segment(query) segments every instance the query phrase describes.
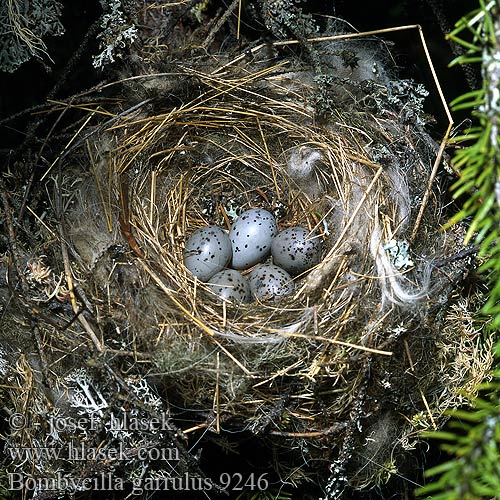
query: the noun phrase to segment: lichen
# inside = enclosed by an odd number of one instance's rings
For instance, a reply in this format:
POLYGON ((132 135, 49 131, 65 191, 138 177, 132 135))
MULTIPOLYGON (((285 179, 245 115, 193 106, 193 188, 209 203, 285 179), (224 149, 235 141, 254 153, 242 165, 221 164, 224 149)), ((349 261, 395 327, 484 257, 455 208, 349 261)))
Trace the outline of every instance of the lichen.
POLYGON ((318 27, 312 16, 303 12, 301 8, 288 1, 282 0, 260 0, 261 10, 266 27, 272 34, 278 38, 285 38, 292 34, 301 39, 314 35, 318 33, 318 27))
POLYGON ((425 99, 429 94, 422 83, 417 84, 411 80, 403 79, 399 80, 391 80, 387 87, 387 93, 386 100, 399 114, 402 121, 406 123, 410 122, 420 126, 425 126, 428 120, 426 118, 423 111, 423 106, 425 99))
POLYGON ((3 28, 0 33, 0 71, 13 72, 22 64, 34 57, 40 59, 45 58, 52 62, 43 39, 48 36, 61 36, 65 31, 60 19, 63 6, 57 0, 34 0, 30 2, 24 2, 20 0, 8 0, 0 3, 0 24, 3 28))
POLYGON ((137 39, 138 34, 138 30, 134 23, 128 18, 127 9, 122 4, 121 0, 113 0, 111 3, 103 2, 103 7, 107 13, 102 16, 101 23, 103 30, 97 36, 100 42, 100 47, 101 51, 98 55, 94 56, 92 63, 95 68, 102 68, 115 62, 117 58, 122 58, 124 54, 124 50, 137 39))

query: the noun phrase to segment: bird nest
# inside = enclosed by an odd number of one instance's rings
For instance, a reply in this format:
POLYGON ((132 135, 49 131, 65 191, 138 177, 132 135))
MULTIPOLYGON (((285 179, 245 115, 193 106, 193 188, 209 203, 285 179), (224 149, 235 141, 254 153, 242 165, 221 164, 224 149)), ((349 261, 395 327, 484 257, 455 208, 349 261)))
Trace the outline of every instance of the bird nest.
MULTIPOLYGON (((421 86, 402 80, 358 81, 354 78, 326 82, 296 60, 269 67, 258 61, 220 59, 209 69, 194 66, 124 81, 121 96, 135 96, 129 108, 86 132, 71 152, 63 154, 57 168, 47 175, 60 230, 62 254, 55 253, 50 267, 64 269, 66 288, 52 279, 51 268, 39 260, 30 267, 32 282, 49 289, 50 298, 69 302, 75 315, 64 329, 51 334, 51 368, 44 376, 57 378, 57 393, 65 401, 54 414, 98 414, 101 434, 85 433, 85 439, 111 451, 119 439, 129 447, 153 446, 135 428, 126 436, 105 427, 110 415, 133 414, 147 420, 167 411, 171 426, 155 437, 154 446, 182 450, 183 466, 176 471, 204 474, 190 462, 187 443, 210 442, 223 449, 229 436, 240 432, 263 447, 264 469, 272 462, 273 474, 296 484, 307 478, 324 477, 332 463, 338 468, 328 487, 341 487, 346 477, 356 487, 384 481, 388 461, 403 452, 418 432, 436 424, 445 400, 450 401, 461 383, 445 361, 469 348, 463 338, 443 348, 440 331, 451 332, 460 320, 456 310, 446 312, 467 269, 460 228, 442 232, 446 202, 435 168, 441 160, 439 147, 425 131, 421 86), (199 227, 215 223, 226 230, 242 210, 258 207, 273 212, 281 228, 301 225, 322 239, 322 262, 296 280, 295 293, 278 301, 259 300, 250 304, 222 304, 183 265, 183 249, 188 236, 199 227), (72 346, 62 357, 55 353, 69 342, 72 346), (368 436, 377 442, 376 450, 366 448, 368 436), (89 356, 87 338, 97 358, 89 356)), ((139 464, 131 459, 119 474, 131 482, 138 476, 139 464)), ((30 367, 24 363, 15 375, 26 384, 30 367)), ((90 468, 84 473, 91 477, 99 468, 90 468)), ((22 404, 11 394, 15 409, 22 404)), ((46 396, 39 393, 35 409, 46 396)), ((22 438, 12 435, 11 446, 22 438)))

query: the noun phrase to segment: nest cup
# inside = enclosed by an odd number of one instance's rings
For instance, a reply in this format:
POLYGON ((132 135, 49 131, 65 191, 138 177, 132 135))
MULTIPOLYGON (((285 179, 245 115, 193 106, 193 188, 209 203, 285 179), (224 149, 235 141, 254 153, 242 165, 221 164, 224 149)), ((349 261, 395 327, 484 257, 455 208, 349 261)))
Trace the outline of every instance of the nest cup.
MULTIPOLYGON (((433 319, 442 312, 439 300, 451 290, 450 280, 432 274, 432 261, 454 253, 460 243, 439 232, 443 215, 440 199, 429 195, 428 179, 437 148, 418 121, 403 115, 406 101, 400 97, 400 109, 377 88, 335 85, 327 92, 315 84, 310 70, 252 65, 221 64, 210 73, 188 68, 157 86, 179 91, 178 81, 183 80, 183 104, 173 104, 160 97, 118 121, 96 142, 111 144, 112 154, 101 152, 103 176, 111 171, 122 232, 138 258, 135 262, 141 286, 132 292, 125 319, 139 351, 153 352, 153 373, 168 390, 170 400, 177 398, 193 410, 215 406, 217 424, 233 430, 248 430, 257 436, 268 431, 300 436, 321 429, 331 429, 320 436, 341 449, 346 427, 358 428, 353 410, 366 395, 368 379, 373 380, 372 407, 365 410, 375 420, 381 410, 378 401, 390 401, 384 380, 387 373, 406 373, 408 360, 404 353, 414 349, 422 379, 433 372, 432 345, 441 325, 433 319), (274 212, 280 227, 303 226, 322 241, 322 262, 296 280, 296 293, 280 300, 231 305, 218 303, 205 285, 194 278, 183 264, 183 249, 188 236, 197 228, 213 223, 227 230, 234 216, 244 210, 259 207, 274 212), (331 107, 328 118, 318 119, 318 95, 331 107), (415 216, 428 197, 422 219, 415 216)), ((303 452, 310 458, 330 460, 325 446, 310 447, 308 439, 296 438, 302 443, 295 458, 283 459, 289 472, 303 462, 303 452)), ((399 378, 396 387, 414 401, 419 398, 413 375, 399 378)), ((369 484, 375 472, 364 471, 357 478, 369 484)))
MULTIPOLYGON (((284 74, 277 67, 248 74, 241 68, 230 68, 223 77, 191 72, 184 76, 196 91, 193 101, 177 109, 164 109, 162 113, 126 121, 126 134, 117 138, 122 145, 113 161, 122 183, 125 176, 130 184, 130 212, 138 245, 147 256, 146 267, 168 297, 171 307, 169 324, 175 324, 175 336, 188 344, 199 337, 200 329, 210 339, 228 343, 236 352, 228 361, 238 361, 237 351, 246 343, 276 345, 291 342, 293 363, 301 359, 301 371, 314 364, 316 355, 323 356, 326 342, 330 367, 335 365, 334 359, 346 357, 345 349, 355 345, 365 352, 376 349, 380 339, 372 336, 371 325, 387 313, 388 306, 416 307, 426 295, 422 266, 410 266, 402 271, 393 267, 384 245, 388 240, 407 236, 412 226, 411 204, 423 195, 422 176, 429 177, 416 152, 413 159, 396 168, 390 148, 396 149, 392 135, 383 138, 384 128, 403 134, 404 128, 396 119, 373 120, 371 114, 339 109, 336 123, 318 127, 312 105, 315 89, 297 77, 291 87, 291 73, 284 74), (198 227, 214 223, 227 230, 234 214, 251 207, 265 208, 275 213, 281 227, 303 225, 324 242, 322 263, 298 281, 296 294, 277 303, 262 302, 230 308, 216 303, 207 296, 205 285, 196 281, 184 266, 182 253, 186 239, 198 227), (378 164, 367 154, 374 137, 387 148, 385 165, 378 164), (353 118, 362 129, 351 125, 353 118)), ((264 378, 272 372, 252 363, 243 373, 264 378)), ((408 134, 401 137, 399 147, 415 139, 408 134)), ((435 231, 431 245, 434 253, 439 245, 435 231)), ((425 232, 432 225, 437 229, 437 221, 426 221, 425 232)))
MULTIPOLYGON (((176 298, 191 311, 197 310, 198 319, 208 328, 219 334, 230 331, 243 337, 259 337, 263 340, 274 329, 284 326, 280 316, 299 319, 303 314, 304 293, 300 291, 292 298, 280 302, 279 310, 275 304, 260 303, 231 309, 231 326, 227 324, 227 307, 215 304, 207 295, 204 284, 196 281, 183 264, 183 250, 186 239, 196 229, 213 223, 227 230, 238 214, 249 208, 264 208, 274 214, 281 228, 297 225, 303 226, 325 242, 325 252, 329 244, 324 232, 327 225, 325 211, 328 205, 322 197, 311 196, 310 189, 302 190, 298 179, 290 174, 289 161, 292 156, 305 155, 305 161, 312 161, 307 181, 315 192, 322 189, 324 169, 311 168, 323 157, 319 147, 314 147, 313 141, 320 139, 305 128, 290 121, 282 114, 287 105, 282 106, 281 115, 264 111, 265 100, 258 106, 243 109, 240 103, 227 96, 222 103, 190 107, 177 113, 161 128, 161 138, 155 146, 163 149, 165 143, 176 145, 159 161, 158 169, 152 173, 143 170, 132 180, 134 192, 131 205, 135 223, 139 230, 138 243, 158 262, 169 287, 176 289, 176 298), (152 210, 148 211, 144 204, 145 200, 151 201, 152 210)), ((186 322, 191 325, 191 318, 186 316, 186 322)), ((305 278, 299 279, 298 284, 303 283, 305 278)))
MULTIPOLYGON (((297 90, 289 88, 269 69, 262 74, 242 77, 238 80, 196 77, 205 85, 209 96, 177 110, 139 120, 141 135, 132 133, 134 123, 127 122, 128 133, 136 143, 124 149, 115 160, 122 175, 129 176, 133 194, 129 199, 139 246, 154 260, 175 300, 182 304, 181 310, 187 325, 192 325, 192 317, 183 313, 185 307, 209 330, 218 335, 232 334, 265 340, 267 335, 282 334, 291 329, 302 333, 312 314, 320 317, 324 313, 335 323, 332 313, 339 305, 361 297, 376 311, 388 303, 415 304, 422 298, 425 285, 410 277, 411 270, 402 272, 393 267, 383 247, 391 239, 408 237, 411 219, 410 182, 415 182, 411 196, 418 198, 425 191, 420 179, 428 174, 417 161, 397 167, 377 164, 366 154, 363 142, 372 142, 369 132, 380 134, 385 123, 372 125, 367 122, 362 133, 345 123, 337 122, 335 126, 316 127, 312 106, 312 90, 305 84, 302 92, 308 97, 297 99, 297 90), (297 280, 297 294, 278 305, 262 303, 233 309, 229 326, 226 307, 216 305, 203 293, 204 285, 196 282, 184 266, 182 253, 186 239, 197 228, 214 223, 227 230, 235 216, 243 210, 257 207, 265 208, 275 214, 281 228, 301 225, 323 241, 323 260, 313 271, 297 280), (132 175, 122 167, 131 151, 147 159, 147 168, 135 159, 132 175)), ((360 340, 359 333, 348 338, 355 343, 360 340)), ((352 118, 347 113, 339 119, 352 118)), ((399 124, 388 120, 393 128, 399 124)))

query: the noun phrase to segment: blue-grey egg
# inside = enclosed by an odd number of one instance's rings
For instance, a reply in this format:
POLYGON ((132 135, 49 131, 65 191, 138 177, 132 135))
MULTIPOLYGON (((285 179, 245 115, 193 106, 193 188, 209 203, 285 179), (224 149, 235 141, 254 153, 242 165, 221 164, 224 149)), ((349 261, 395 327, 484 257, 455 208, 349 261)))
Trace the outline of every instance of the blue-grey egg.
POLYGON ((311 233, 305 229, 300 227, 292 227, 282 230, 273 240, 271 250, 274 263, 294 276, 306 271, 319 263, 321 259, 321 241, 319 237, 311 235, 311 233))
POLYGON ((290 274, 278 266, 269 264, 261 264, 254 269, 249 275, 249 282, 251 294, 255 298, 261 299, 265 298, 270 299, 291 294, 295 288, 295 284, 290 274))
POLYGON ((222 300, 226 300, 237 304, 242 303, 246 303, 251 300, 251 296, 249 284, 247 278, 237 271, 232 269, 226 269, 217 273, 208 281, 210 289, 222 300))
POLYGON ((257 208, 244 211, 236 220, 233 224, 230 230, 229 235, 232 247, 232 267, 236 269, 246 269, 263 260, 270 252, 272 240, 277 233, 277 225, 274 216, 266 210, 257 208))
POLYGON ((216 273, 220 271, 230 263, 232 252, 231 243, 227 234, 222 229, 217 226, 205 226, 194 231, 186 243, 184 251, 184 264, 188 270, 202 281, 207 281, 216 273))

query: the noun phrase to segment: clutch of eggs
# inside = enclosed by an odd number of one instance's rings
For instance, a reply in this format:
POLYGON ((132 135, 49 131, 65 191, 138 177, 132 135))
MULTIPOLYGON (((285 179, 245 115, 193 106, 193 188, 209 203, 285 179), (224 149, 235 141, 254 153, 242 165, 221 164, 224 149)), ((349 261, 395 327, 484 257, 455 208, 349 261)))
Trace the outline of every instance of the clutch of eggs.
POLYGON ((293 277, 302 274, 319 263, 321 259, 321 240, 302 227, 290 227, 278 233, 276 220, 269 211, 255 207, 244 212, 235 220, 228 234, 222 229, 214 225, 202 227, 194 231, 187 241, 184 250, 184 263, 187 269, 200 280, 208 283, 210 289, 218 297, 219 301, 228 301, 239 304, 249 302, 251 298, 262 299, 272 299, 282 297, 292 293, 295 287, 293 277), (260 263, 249 275, 248 279, 238 271, 248 269, 260 263), (260 264, 271 254, 274 264, 260 264))

